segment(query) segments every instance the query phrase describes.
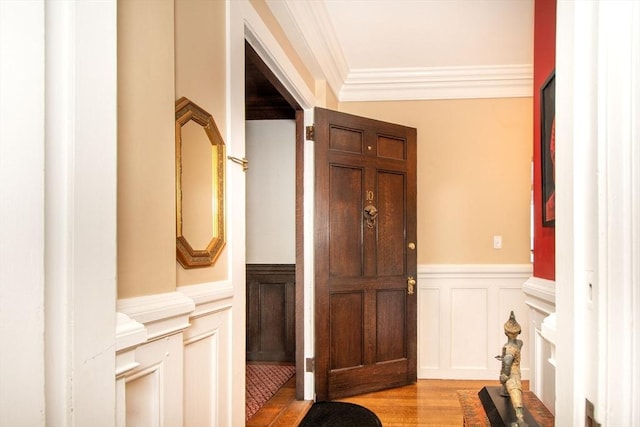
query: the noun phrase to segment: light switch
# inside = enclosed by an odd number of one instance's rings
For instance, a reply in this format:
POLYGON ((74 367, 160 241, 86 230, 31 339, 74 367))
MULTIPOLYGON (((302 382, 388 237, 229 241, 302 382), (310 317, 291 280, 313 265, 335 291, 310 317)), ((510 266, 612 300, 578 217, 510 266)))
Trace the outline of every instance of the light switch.
POLYGON ((496 249, 501 249, 502 247, 502 236, 498 235, 494 235, 496 236, 493 236, 493 248, 496 249))

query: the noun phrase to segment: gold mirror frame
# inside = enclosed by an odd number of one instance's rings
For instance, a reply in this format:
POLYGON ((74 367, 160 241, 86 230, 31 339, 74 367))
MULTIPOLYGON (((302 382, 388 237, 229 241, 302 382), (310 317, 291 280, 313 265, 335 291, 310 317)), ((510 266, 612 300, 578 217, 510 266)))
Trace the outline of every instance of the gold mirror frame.
POLYGON ((225 144, 212 116, 187 98, 183 97, 176 101, 175 147, 176 151, 176 234, 177 260, 185 268, 206 267, 214 264, 226 244, 225 233, 225 208, 224 204, 225 170, 225 144), (191 121, 202 127, 212 145, 212 169, 217 176, 211 176, 213 186, 212 203, 215 211, 212 211, 212 224, 214 228, 210 241, 205 249, 194 248, 183 235, 182 194, 183 187, 182 176, 183 161, 182 156, 182 146, 190 142, 182 140, 182 127, 191 121))

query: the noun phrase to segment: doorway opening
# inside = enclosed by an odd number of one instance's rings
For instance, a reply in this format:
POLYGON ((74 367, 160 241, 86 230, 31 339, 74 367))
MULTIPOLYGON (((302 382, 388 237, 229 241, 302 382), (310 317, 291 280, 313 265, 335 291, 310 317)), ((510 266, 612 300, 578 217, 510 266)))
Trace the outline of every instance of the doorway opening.
MULTIPOLYGON (((245 41, 245 112, 246 156, 249 161, 246 180, 246 336, 247 388, 264 387, 259 394, 262 401, 265 395, 274 394, 283 381, 295 382, 297 400, 303 397, 302 365, 303 354, 302 303, 303 264, 302 241, 302 157, 303 113, 301 108, 251 46, 245 41), (263 385, 260 375, 269 383, 263 385)), ((247 396, 247 417, 259 409, 253 397, 247 396)))

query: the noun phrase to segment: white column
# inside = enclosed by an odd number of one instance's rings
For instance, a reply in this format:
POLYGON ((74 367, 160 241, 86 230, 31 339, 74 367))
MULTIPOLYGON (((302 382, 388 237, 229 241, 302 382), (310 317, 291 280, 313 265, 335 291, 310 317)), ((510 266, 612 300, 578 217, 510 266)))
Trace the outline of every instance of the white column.
POLYGON ((116 276, 117 104, 116 0, 85 2, 63 0, 47 2, 45 19, 46 37, 46 141, 45 180, 46 216, 45 271, 46 277, 45 322, 47 426, 115 426, 115 327, 116 276))
POLYGON ((597 316, 593 319, 598 331, 598 360, 596 381, 598 388, 594 403, 596 419, 604 425, 640 425, 638 395, 640 384, 640 296, 638 292, 640 281, 640 41, 640 4, 636 1, 601 1, 599 5, 598 24, 598 72, 597 76, 598 98, 598 212, 599 216, 598 229, 599 250, 597 273, 593 299, 597 316))
POLYGON ((44 335, 44 89, 44 1, 5 1, 0 1, 0 341, 2 348, 0 352, 0 426, 45 426, 44 335))
POLYGON ((556 242, 557 326, 556 425, 585 425, 585 399, 591 400, 595 407, 595 420, 603 425, 639 425, 640 417, 636 402, 640 387, 640 345, 639 341, 640 299, 637 290, 640 267, 640 204, 638 197, 640 190, 640 135, 638 119, 640 115, 640 6, 639 2, 602 0, 589 2, 558 1, 557 25, 556 114, 558 119, 556 160, 558 164, 556 242))

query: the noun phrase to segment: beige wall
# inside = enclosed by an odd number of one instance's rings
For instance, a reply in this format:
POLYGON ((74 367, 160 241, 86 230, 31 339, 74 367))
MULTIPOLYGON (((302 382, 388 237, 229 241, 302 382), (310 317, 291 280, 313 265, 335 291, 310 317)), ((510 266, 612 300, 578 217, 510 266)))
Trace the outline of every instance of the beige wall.
MULTIPOLYGON (((175 176, 174 153, 174 101, 181 96, 188 97, 212 114, 222 135, 226 134, 225 2, 177 0, 121 1, 118 6, 118 297, 123 298, 173 291, 176 286, 220 280, 227 278, 228 258, 226 249, 212 268, 185 270, 175 262, 175 176)), ((529 259, 529 204, 532 106, 530 98, 430 101, 339 103, 325 82, 315 82, 293 50, 262 0, 251 0, 254 6, 308 84, 328 108, 407 125, 418 128, 418 263, 526 263, 529 259), (503 236, 503 250, 492 249, 492 235, 503 236)))
POLYGON ((339 110, 339 102, 337 97, 326 80, 317 80, 315 86, 315 94, 318 105, 316 106, 320 107, 335 110, 339 110))
MULTIPOLYGON (((207 1, 175 0, 175 99, 185 96, 190 99, 212 115, 223 138, 226 133, 226 58, 225 1, 207 1)), ((228 264, 228 252, 225 248, 213 266, 205 268, 185 269, 173 260, 176 265, 176 282, 178 286, 223 280, 227 278, 228 264)))
POLYGON ((491 263, 528 263, 530 250, 530 168, 532 140, 531 130, 532 98, 390 102, 356 102, 340 103, 325 81, 315 81, 302 63, 274 18, 264 0, 250 0, 253 5, 316 96, 319 106, 411 126, 418 128, 418 262, 442 264, 491 263), (503 249, 493 249, 493 235, 502 235, 503 249))
POLYGON ((118 1, 118 269, 118 298, 166 292, 175 290, 175 199, 174 156, 174 9, 173 0, 118 1))
POLYGON ((227 266, 226 250, 222 253, 214 267, 186 270, 176 263, 175 230, 175 100, 182 96, 188 97, 213 115, 221 134, 225 135, 226 118, 225 113, 225 3, 181 0, 118 1, 118 258, 118 299, 173 291, 179 285, 214 281, 226 278, 227 266))
POLYGON ((348 102, 339 104, 342 111, 417 128, 418 140, 418 264, 455 264, 528 263, 530 246, 529 228, 530 196, 530 182, 532 98, 494 99, 382 102, 348 102), (503 249, 493 249, 493 235, 502 235, 503 249))

